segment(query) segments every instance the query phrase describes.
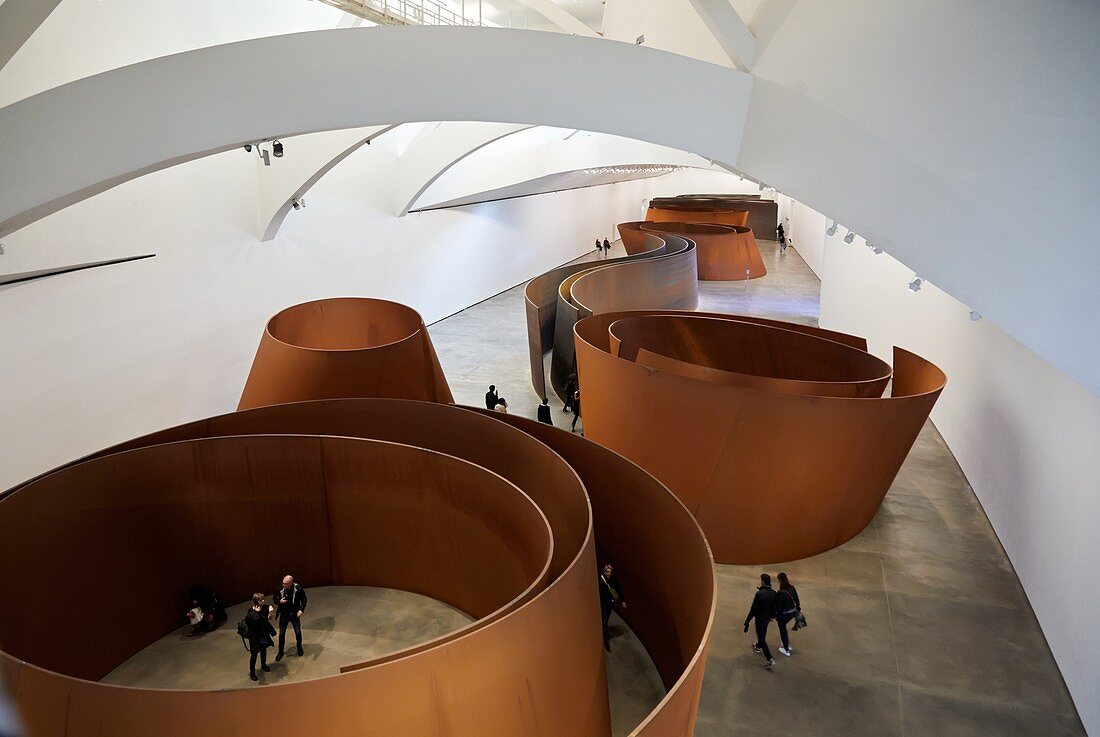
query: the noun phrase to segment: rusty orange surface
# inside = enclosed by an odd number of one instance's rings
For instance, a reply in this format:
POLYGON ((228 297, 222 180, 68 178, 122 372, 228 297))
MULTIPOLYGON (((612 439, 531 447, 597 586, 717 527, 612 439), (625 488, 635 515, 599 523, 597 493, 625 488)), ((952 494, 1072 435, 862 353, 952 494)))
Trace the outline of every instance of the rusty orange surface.
POLYGON ((740 226, 746 226, 749 214, 747 209, 730 206, 698 204, 663 204, 656 206, 649 206, 645 220, 655 222, 692 222, 740 226))
POLYGON ((767 271, 751 229, 743 226, 729 226, 695 222, 648 222, 641 225, 642 231, 677 235, 691 240, 697 244, 698 279, 707 281, 755 279, 766 275, 767 271))
POLYGON ((862 341, 852 336, 830 345, 809 346, 804 338, 829 342, 829 331, 730 315, 636 311, 598 314, 575 325, 577 362, 584 399, 585 436, 631 459, 669 486, 698 519, 719 562, 748 564, 788 561, 824 552, 854 537, 871 521, 946 382, 943 371, 915 355, 895 347, 891 396, 877 397, 886 381, 879 361, 858 350, 862 341), (738 346, 754 351, 751 357, 739 355, 738 346))
POLYGON ((407 306, 384 300, 365 298, 330 298, 296 305, 283 310, 270 319, 262 335, 252 367, 243 390, 238 410, 283 403, 327 398, 358 397, 402 398, 451 403, 453 398, 424 322, 418 313, 407 306))
POLYGON ((517 418, 433 403, 380 399, 340 399, 275 405, 202 420, 121 444, 37 478, 0 497, 0 576, 26 606, 18 614, 0 613, 0 667, 32 737, 214 733, 234 737, 254 734, 256 714, 279 713, 288 729, 323 735, 438 735, 441 718, 455 737, 527 734, 608 737, 610 726, 596 584, 597 555, 614 559, 637 607, 629 621, 652 656, 670 693, 632 735, 689 737, 693 728, 715 603, 713 564, 705 540, 690 514, 662 484, 630 462, 579 437, 517 418), (241 599, 291 569, 308 584, 378 585, 425 593, 479 617, 462 629, 390 656, 345 666, 340 674, 302 682, 218 692, 123 688, 90 681, 177 626, 171 602, 190 581, 206 580, 228 600, 241 599), (106 570, 126 585, 112 585, 113 606, 84 613, 81 620, 101 634, 90 643, 83 627, 57 634, 46 614, 59 587, 82 600, 93 598, 106 570), (286 549, 263 543, 279 525, 291 525, 297 533, 286 549), (42 537, 26 520, 41 520, 59 535, 42 537))

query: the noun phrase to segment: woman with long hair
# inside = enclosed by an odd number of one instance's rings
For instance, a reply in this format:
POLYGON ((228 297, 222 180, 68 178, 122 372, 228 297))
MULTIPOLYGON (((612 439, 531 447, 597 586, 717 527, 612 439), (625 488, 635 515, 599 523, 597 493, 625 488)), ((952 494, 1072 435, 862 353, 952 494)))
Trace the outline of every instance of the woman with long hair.
POLYGON ((780 653, 786 656, 790 656, 792 652, 786 625, 790 621, 795 618, 801 609, 799 597, 796 589, 790 582, 786 573, 782 572, 778 574, 779 587, 776 619, 781 638, 780 653))
POLYGON ((261 669, 265 672, 271 672, 266 660, 266 649, 274 645, 273 638, 276 631, 270 620, 274 617, 274 608, 266 604, 264 593, 255 593, 252 597, 252 605, 246 614, 244 621, 247 628, 250 657, 250 678, 254 681, 258 680, 255 668, 258 655, 261 663, 261 669))

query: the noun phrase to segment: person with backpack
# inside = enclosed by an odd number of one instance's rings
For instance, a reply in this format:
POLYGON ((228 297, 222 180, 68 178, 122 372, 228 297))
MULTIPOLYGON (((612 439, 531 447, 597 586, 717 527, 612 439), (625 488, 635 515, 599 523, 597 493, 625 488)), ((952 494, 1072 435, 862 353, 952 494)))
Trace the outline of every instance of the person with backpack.
POLYGON ((766 659, 765 669, 771 669, 774 665, 774 660, 766 640, 767 630, 770 622, 776 615, 778 596, 771 586, 771 578, 769 574, 763 572, 760 577, 761 585, 757 590, 744 624, 744 632, 748 632, 750 622, 755 620, 756 642, 751 645, 754 652, 762 653, 766 659))
POLYGON ((244 619, 238 624, 238 633, 245 642, 250 655, 249 671, 250 679, 257 682, 258 678, 255 667, 259 656, 262 672, 271 672, 266 660, 266 649, 274 645, 273 637, 276 632, 270 620, 274 617, 274 608, 265 603, 265 596, 261 593, 255 593, 252 597, 252 605, 246 614, 244 619))
POLYGON ((799 597, 796 588, 789 582, 789 578, 785 572, 778 573, 779 589, 777 596, 777 612, 776 619, 781 638, 780 654, 790 657, 792 650, 787 629, 787 625, 792 619, 796 620, 795 629, 799 629, 801 625, 797 620, 801 610, 799 597))

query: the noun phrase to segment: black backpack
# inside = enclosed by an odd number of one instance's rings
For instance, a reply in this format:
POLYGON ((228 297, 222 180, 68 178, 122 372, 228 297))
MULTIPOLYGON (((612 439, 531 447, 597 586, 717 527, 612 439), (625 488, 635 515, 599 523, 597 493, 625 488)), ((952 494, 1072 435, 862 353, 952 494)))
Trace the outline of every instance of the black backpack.
POLYGON ((241 637, 243 645, 246 651, 250 651, 248 638, 249 636, 249 629, 246 620, 242 619, 237 623, 237 634, 241 637))

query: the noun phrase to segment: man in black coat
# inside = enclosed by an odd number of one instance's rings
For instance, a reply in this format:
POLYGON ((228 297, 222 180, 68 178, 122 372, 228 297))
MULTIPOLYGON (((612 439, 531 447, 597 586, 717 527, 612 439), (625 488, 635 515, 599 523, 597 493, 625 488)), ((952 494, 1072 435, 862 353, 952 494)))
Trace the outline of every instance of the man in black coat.
POLYGON ((748 633, 749 623, 754 620, 757 640, 752 646, 755 652, 762 652, 766 660, 765 668, 770 669, 774 664, 771 652, 766 640, 767 630, 771 620, 775 618, 777 612, 778 594, 771 586, 771 578, 769 574, 764 573, 760 576, 762 584, 757 590, 744 624, 744 632, 748 633))
POLYGON ((626 603, 622 592, 622 588, 614 574, 614 567, 609 563, 605 563, 599 577, 599 584, 604 644, 605 650, 610 652, 610 637, 608 625, 610 616, 616 605, 626 608, 626 603))
POLYGON ((494 410, 498 402, 498 396, 495 385, 490 385, 489 390, 485 395, 485 402, 487 409, 494 410))
POLYGON ((279 623, 278 651, 275 660, 280 661, 284 654, 286 631, 288 625, 292 626, 295 634, 297 647, 297 655, 302 656, 304 653, 302 645, 301 625, 300 621, 307 604, 307 598, 304 588, 294 582, 293 576, 287 575, 283 580, 281 589, 273 596, 276 606, 276 611, 279 623))
POLYGON ((541 404, 538 408, 538 422, 546 424, 553 426, 551 411, 548 405, 548 399, 543 399, 541 404))

